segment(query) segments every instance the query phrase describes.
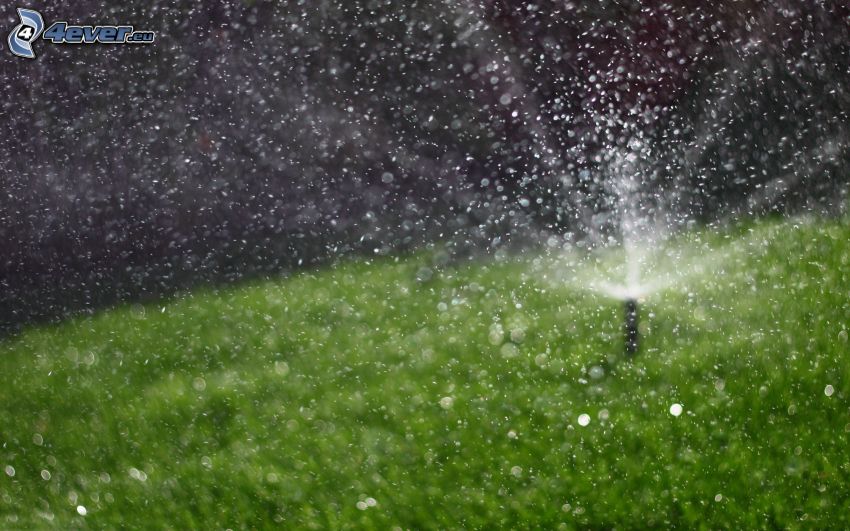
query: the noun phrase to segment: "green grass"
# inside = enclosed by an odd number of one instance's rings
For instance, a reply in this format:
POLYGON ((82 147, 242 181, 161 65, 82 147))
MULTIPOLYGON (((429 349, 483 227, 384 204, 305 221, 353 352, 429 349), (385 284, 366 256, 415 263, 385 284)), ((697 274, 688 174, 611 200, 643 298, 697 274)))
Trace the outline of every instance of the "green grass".
POLYGON ((290 527, 308 528, 581 527, 850 527, 850 342, 850 224, 840 221, 763 223, 721 234, 694 233, 673 244, 680 252, 673 269, 703 263, 703 271, 643 302, 643 349, 633 362, 622 359, 621 304, 580 289, 584 267, 569 256, 480 260, 459 266, 433 267, 431 254, 339 264, 327 270, 196 293, 170 302, 121 308, 51 326, 35 327, 0 345, 0 528, 148 527, 199 528, 290 527), (418 281, 424 266, 434 269, 433 278, 418 281), (679 418, 668 412, 675 402, 684 406, 679 418), (580 414, 590 415, 589 426, 578 425, 580 414))

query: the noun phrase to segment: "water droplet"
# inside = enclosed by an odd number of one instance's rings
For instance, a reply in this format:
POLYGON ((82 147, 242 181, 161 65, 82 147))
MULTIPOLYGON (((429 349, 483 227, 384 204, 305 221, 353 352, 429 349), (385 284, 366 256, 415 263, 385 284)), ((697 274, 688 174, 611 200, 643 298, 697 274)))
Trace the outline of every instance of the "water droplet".
POLYGON ((40 474, 41 478, 46 481, 49 481, 51 478, 51 474, 48 470, 44 469, 40 472, 40 474))
POLYGON ((87 512, 87 510, 85 506, 79 505, 76 508, 77 513, 82 516, 86 516, 87 512))
POLYGON ((507 435, 509 439, 513 440, 517 439, 517 435, 516 431, 512 430, 509 430, 507 434, 507 435))
POLYGON ((193 381, 192 385, 195 390, 201 392, 199 391, 204 391, 206 387, 206 383, 204 378, 200 377, 196 377, 193 381))
POLYGON ((683 407, 680 403, 675 403, 670 406, 669 411, 672 416, 677 417, 681 415, 683 411, 683 407))
POLYGON ((132 466, 128 471, 131 478, 135 479, 142 482, 146 481, 147 477, 146 473, 132 466))
POLYGON ((446 410, 450 409, 453 405, 454 400, 453 397, 447 396, 440 399, 439 403, 442 408, 446 410))
POLYGON ((510 470, 511 475, 515 477, 520 477, 522 474, 522 468, 518 466, 513 466, 510 470))
POLYGON ((714 498, 715 503, 716 502, 718 502, 722 501, 723 497, 722 494, 718 493, 714 498))
POLYGON ((288 363, 284 361, 276 361, 274 365, 274 369, 276 373, 281 376, 284 376, 288 374, 290 370, 288 363))
POLYGON ((824 393, 827 397, 831 397, 834 393, 834 387, 829 384, 825 386, 824 393))
POLYGON ((511 343, 506 343, 500 348, 500 353, 504 358, 509 359, 518 356, 519 350, 515 344, 511 343))
POLYGON ((590 415, 584 413, 579 415, 578 420, 578 424, 583 427, 589 425, 591 419, 590 415))
POLYGON ((419 282, 426 282, 432 278, 434 274, 433 270, 427 267, 421 267, 416 274, 416 280, 419 282))
POLYGON ((838 339, 842 342, 847 343, 848 341, 848 334, 847 330, 841 330, 838 335, 838 339))
POLYGON ((5 473, 10 477, 14 477, 15 475, 15 470, 13 466, 9 465, 8 464, 5 468, 5 473))
POLYGON ((491 344, 495 346, 501 345, 504 340, 504 331, 502 325, 495 323, 490 326, 489 333, 488 337, 491 344))

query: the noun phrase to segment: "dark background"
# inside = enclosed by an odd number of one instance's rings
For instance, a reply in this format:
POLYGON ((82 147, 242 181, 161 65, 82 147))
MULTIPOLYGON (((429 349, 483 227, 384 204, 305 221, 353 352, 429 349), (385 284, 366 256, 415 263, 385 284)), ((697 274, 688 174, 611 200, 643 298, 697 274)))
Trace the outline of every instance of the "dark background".
MULTIPOLYGON (((377 1, 137 1, 121 3, 88 0, 27 6, 41 11, 47 25, 59 19, 74 24, 129 24, 158 33, 151 46, 34 44, 37 60, 16 59, 6 50, 0 58, 3 121, 0 130, 0 330, 126 300, 158 297, 187 286, 289 270, 351 253, 382 254, 436 240, 454 252, 616 236, 611 180, 620 178, 625 154, 652 208, 667 210, 667 221, 693 219, 709 222, 772 211, 834 211, 846 204, 848 111, 850 107, 850 12, 844 2, 671 1, 407 2, 377 1)), ((3 40, 18 22, 13 6, 2 11, 3 40)))

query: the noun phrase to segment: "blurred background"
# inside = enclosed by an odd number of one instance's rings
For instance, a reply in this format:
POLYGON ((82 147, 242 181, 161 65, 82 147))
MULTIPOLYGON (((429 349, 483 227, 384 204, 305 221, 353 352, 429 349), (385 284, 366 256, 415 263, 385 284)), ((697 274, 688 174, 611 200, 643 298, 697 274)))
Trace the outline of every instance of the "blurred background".
MULTIPOLYGON (((6 52, 0 62, 3 120, 0 134, 0 330, 7 334, 25 324, 125 301, 159 297, 193 285, 289 271, 355 253, 377 255, 440 241, 452 256, 538 245, 559 246, 613 239, 611 180, 628 170, 637 175, 646 211, 664 211, 664 224, 709 223, 772 212, 834 213, 847 206, 848 114, 850 107, 850 7, 840 1, 562 1, 250 1, 246 0, 113 2, 78 0, 26 6, 41 11, 46 23, 125 24, 158 32, 150 46, 67 46, 36 42, 36 61, 19 59, 6 52)), ((5 32, 19 21, 12 6, 2 10, 5 32)))

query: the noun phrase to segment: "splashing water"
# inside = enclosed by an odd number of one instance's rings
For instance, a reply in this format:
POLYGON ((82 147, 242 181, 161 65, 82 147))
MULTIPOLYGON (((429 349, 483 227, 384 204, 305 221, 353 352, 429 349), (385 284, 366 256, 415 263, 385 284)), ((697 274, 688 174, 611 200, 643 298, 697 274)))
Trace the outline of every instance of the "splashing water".
MULTIPOLYGON (((709 275, 721 274, 740 261, 750 259, 765 251, 780 230, 784 230, 782 225, 766 225, 754 228, 744 235, 712 242, 701 233, 661 234, 643 234, 640 238, 626 239, 618 246, 599 249, 587 255, 573 252, 564 253, 558 256, 552 270, 550 279, 559 285, 623 301, 643 301, 656 294, 670 290, 690 290, 709 275)), ((796 223, 804 224, 802 219, 796 223)))
POLYGON ((614 152, 610 158, 606 170, 612 178, 608 179, 608 191, 612 199, 612 214, 623 253, 623 270, 620 282, 600 281, 591 283, 591 288, 617 299, 628 300, 638 300, 651 293, 650 284, 656 284, 643 278, 650 269, 651 252, 664 242, 673 226, 670 219, 662 214, 671 210, 672 205, 662 204, 666 198, 662 190, 651 194, 641 183, 651 182, 647 174, 650 167, 651 149, 639 130, 632 130, 632 138, 625 149, 614 152))

